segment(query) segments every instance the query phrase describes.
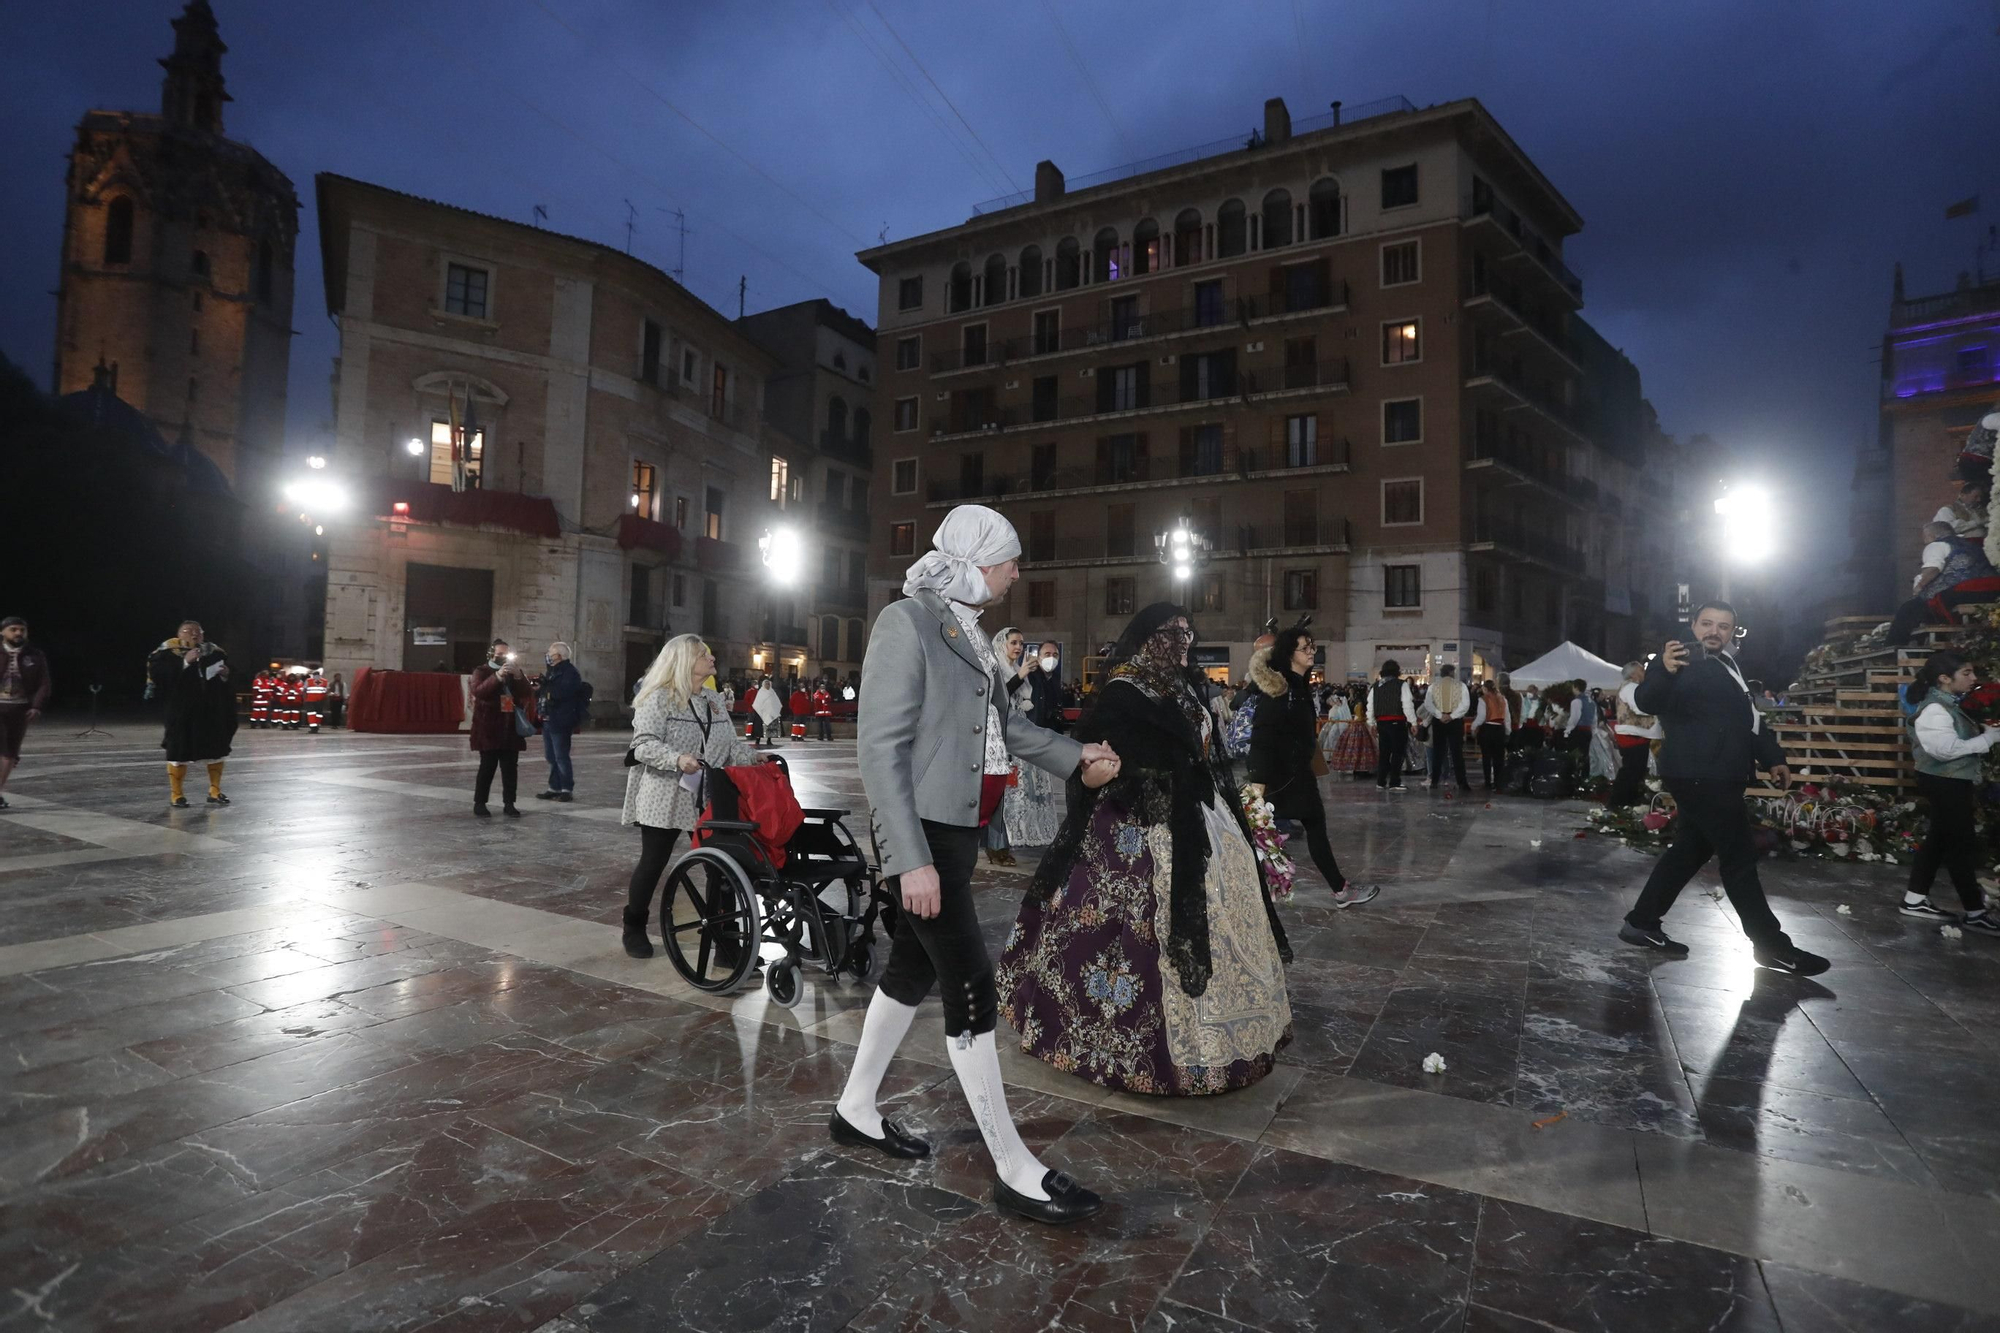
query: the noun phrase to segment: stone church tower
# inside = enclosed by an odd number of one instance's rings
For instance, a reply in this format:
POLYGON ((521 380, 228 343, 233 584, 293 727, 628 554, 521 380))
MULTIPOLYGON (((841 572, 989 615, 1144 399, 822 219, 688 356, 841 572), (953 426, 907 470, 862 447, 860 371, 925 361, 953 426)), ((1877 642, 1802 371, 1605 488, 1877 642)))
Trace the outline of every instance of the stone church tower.
POLYGON ((109 377, 118 396, 145 414, 169 440, 185 436, 220 468, 242 499, 263 499, 282 446, 299 201, 290 180, 253 149, 224 137, 223 44, 208 0, 189 0, 174 26, 174 51, 166 58, 160 114, 92 110, 81 119, 70 162, 58 308, 54 393, 61 395, 89 388, 99 373, 109 377))

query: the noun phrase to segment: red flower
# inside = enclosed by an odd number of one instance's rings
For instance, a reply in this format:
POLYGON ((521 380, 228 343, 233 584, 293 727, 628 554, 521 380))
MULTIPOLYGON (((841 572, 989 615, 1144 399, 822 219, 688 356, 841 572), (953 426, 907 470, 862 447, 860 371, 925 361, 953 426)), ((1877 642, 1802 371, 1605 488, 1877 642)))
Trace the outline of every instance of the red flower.
POLYGON ((1977 686, 1960 699, 1960 710, 1970 719, 1976 722, 2000 721, 2000 683, 1988 682, 1977 686))

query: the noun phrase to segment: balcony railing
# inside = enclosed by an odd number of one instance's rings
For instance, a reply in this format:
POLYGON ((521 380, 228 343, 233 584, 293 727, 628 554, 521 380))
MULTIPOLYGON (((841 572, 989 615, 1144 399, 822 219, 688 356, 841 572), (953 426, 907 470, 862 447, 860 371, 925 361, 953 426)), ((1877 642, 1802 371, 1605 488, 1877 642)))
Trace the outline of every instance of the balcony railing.
POLYGON ((751 558, 748 548, 705 536, 696 537, 695 546, 697 567, 704 572, 739 572, 750 568, 751 558))
POLYGON ((956 397, 947 420, 934 423, 932 433, 935 438, 1017 428, 1023 426, 1170 409, 1260 394, 1306 389, 1344 390, 1350 383, 1349 363, 1344 357, 1258 372, 1233 370, 1225 365, 1184 388, 1178 379, 1132 386, 1128 392, 1113 390, 1040 401, 1023 406, 1000 406, 985 395, 956 397))
POLYGON ((824 455, 857 464, 862 467, 872 469, 872 448, 868 439, 855 440, 823 427, 818 438, 819 451, 824 455))
POLYGON ((1467 299, 1488 298, 1521 325, 1534 333, 1574 366, 1575 356, 1567 335, 1560 326, 1529 313, 1532 307, 1522 299, 1518 289, 1489 275, 1482 274, 1475 277, 1468 286, 1467 299))
POLYGON ((799 625, 779 625, 774 618, 766 617, 762 622, 762 641, 779 645, 793 645, 804 646, 807 642, 805 626, 799 625))
POLYGON ((1352 292, 1345 280, 1335 279, 1323 283, 1318 281, 1276 293, 1210 301, 1184 307, 1112 316, 1100 321, 1063 326, 1052 335, 991 338, 970 352, 962 347, 934 352, 929 359, 932 374, 1001 367, 1026 358, 1100 349, 1143 339, 1198 333, 1260 319, 1315 310, 1345 308, 1352 292))
POLYGON ((863 536, 869 531, 870 515, 867 509, 855 509, 822 501, 817 507, 817 522, 823 528, 833 528, 863 536))
POLYGON ((1205 459, 1198 449, 1186 457, 1174 454, 1119 459, 1104 465, 1084 464, 1037 471, 994 473, 969 484, 965 479, 932 481, 927 488, 927 501, 934 503, 1020 498, 1045 493, 1149 483, 1238 479, 1262 472, 1274 473, 1293 468, 1348 467, 1351 447, 1346 437, 1329 438, 1298 449, 1273 447, 1229 448, 1205 459))
POLYGON ((1583 563, 1583 553, 1563 539, 1489 515, 1477 515, 1474 521, 1471 541, 1475 544, 1488 544, 1507 549, 1568 572, 1580 571, 1583 563))
MULTIPOLYGON (((1312 531, 1303 531, 1281 523, 1231 525, 1212 537, 1213 551, 1244 555, 1307 548, 1351 546, 1351 522, 1343 517, 1321 516, 1312 531)), ((1135 537, 1128 543, 1120 533, 1116 539, 1103 535, 1064 534, 1041 546, 1031 542, 1022 559, 1027 565, 1092 561, 1125 561, 1151 563, 1158 559, 1149 544, 1135 537)))
POLYGON ((1468 378, 1473 380, 1485 378, 1495 381, 1516 397, 1530 405, 1584 443, 1590 442, 1588 427, 1576 409, 1563 402, 1550 390, 1544 386, 1530 382, 1523 372, 1519 358, 1503 359, 1488 354, 1476 353, 1468 378))
POLYGON ((1563 262, 1553 246, 1522 219, 1518 213, 1499 199, 1485 181, 1475 180, 1471 197, 1466 206, 1468 217, 1489 218, 1518 243, 1523 251, 1535 259, 1549 276, 1568 292, 1579 305, 1583 302, 1582 282, 1563 262))

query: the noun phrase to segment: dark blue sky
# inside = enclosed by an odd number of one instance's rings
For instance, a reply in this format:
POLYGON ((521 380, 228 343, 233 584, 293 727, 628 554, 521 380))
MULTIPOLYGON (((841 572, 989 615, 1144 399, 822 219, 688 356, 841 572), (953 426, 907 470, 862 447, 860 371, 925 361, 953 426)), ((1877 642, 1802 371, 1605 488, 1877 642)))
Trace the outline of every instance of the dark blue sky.
MULTIPOLYGON (((1948 289, 1999 212, 2000 0, 1683 0, 1645 7, 1592 0, 1239 0, 1121 5, 1088 1, 759 0, 717 5, 665 0, 214 0, 229 52, 230 128, 293 177, 303 198, 290 421, 296 443, 325 427, 332 338, 321 292, 311 177, 330 170, 525 221, 540 203, 556 229, 622 245, 627 199, 636 210, 636 254, 673 268, 672 208, 687 210, 687 285, 732 315, 740 273, 753 310, 823 294, 873 322, 875 285, 851 254, 862 245, 962 222, 974 203, 1031 182, 1034 161, 1052 156, 1071 176, 1249 130, 1267 96, 1284 95, 1297 117, 1397 93, 1424 104, 1478 95, 1586 219, 1566 256, 1586 282, 1586 317, 1634 359, 1669 431, 1710 432, 1780 478, 1794 468, 1837 503, 1854 445, 1875 432, 1875 356, 1897 258, 1914 292, 1948 289), (903 48, 905 42, 998 160, 976 147, 903 48), (1982 193, 1981 216, 1946 223, 1947 203, 1982 193)), ((0 72, 7 131, 0 154, 0 350, 45 381, 50 360, 64 165, 74 123, 87 107, 153 109, 178 0, 91 0, 73 5, 9 6, 0 72)))

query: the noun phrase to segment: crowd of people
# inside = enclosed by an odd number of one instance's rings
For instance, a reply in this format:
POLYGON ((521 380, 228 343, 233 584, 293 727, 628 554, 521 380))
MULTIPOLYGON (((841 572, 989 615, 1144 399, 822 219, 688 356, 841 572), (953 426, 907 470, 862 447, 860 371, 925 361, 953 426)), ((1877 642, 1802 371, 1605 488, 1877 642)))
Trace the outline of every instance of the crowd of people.
MULTIPOLYGON (((1397 794, 1415 772, 1434 790, 1469 792, 1468 741, 1488 791, 1507 790, 1523 766, 1569 790, 1590 776, 1606 780, 1612 804, 1644 800, 1653 772, 1676 807, 1675 833, 1616 932, 1626 944, 1678 959, 1690 951, 1663 928, 1680 892, 1711 859, 1759 966, 1805 977, 1831 964, 1792 943, 1764 895, 1745 790, 1758 769, 1782 790, 1792 775, 1766 711, 1781 701, 1736 664, 1737 611, 1721 600, 1697 606, 1688 637, 1625 667, 1616 688, 1576 679, 1516 686, 1506 673, 1466 683, 1449 663, 1419 681, 1388 660, 1369 683, 1313 683, 1319 648, 1305 621, 1264 636, 1236 690, 1221 689, 1194 665, 1198 628, 1186 608, 1162 602, 1141 610, 1102 655, 1094 690, 1072 726, 1059 646, 978 619, 1018 578, 1019 538, 998 512, 972 504, 953 509, 877 624, 864 663, 868 692, 846 681, 875 855, 891 901, 890 946, 829 1131, 835 1142, 909 1159, 933 1150, 914 1129, 880 1114, 879 1086, 925 998, 940 992, 947 1055, 992 1161, 994 1200, 1003 1211, 1047 1223, 1073 1222, 1102 1208, 1100 1196, 1029 1149, 1009 1115, 995 1037, 1004 1015, 1027 1055, 1116 1091, 1163 1096, 1225 1095, 1268 1076, 1294 1032, 1285 972, 1293 956, 1253 817, 1271 816, 1299 838, 1334 907, 1363 906, 1381 892, 1341 870, 1319 779, 1342 772, 1397 794), (971 886, 981 851, 1002 867, 1026 846, 1042 848, 997 965, 985 945, 971 886)), ((714 770, 760 765, 781 717, 831 719, 834 683, 716 679, 716 658, 698 635, 669 640, 635 687, 621 822, 640 831, 621 929, 628 955, 652 958, 653 904, 680 838, 700 823, 714 770)), ((1906 916, 1949 919, 1970 933, 2000 937, 1979 885, 1976 813, 1984 757, 2000 740, 2000 723, 1974 721, 1960 704, 1978 674, 1962 656, 1935 652, 1903 694, 1930 828, 1899 907, 1906 916), (1959 896, 1960 913, 1930 901, 1941 870, 1959 896)), ((470 681, 475 816, 488 817, 493 778, 501 779, 503 814, 518 818, 518 757, 538 733, 551 774, 543 800, 572 800, 571 735, 586 721, 592 693, 559 641, 532 675, 498 637, 470 681)), ((185 808, 188 767, 206 770, 209 805, 229 805, 221 780, 237 722, 229 656, 191 619, 148 657, 148 676, 162 704, 172 805, 185 808)), ((18 617, 0 624, 0 791, 50 689, 47 668, 18 617)))

